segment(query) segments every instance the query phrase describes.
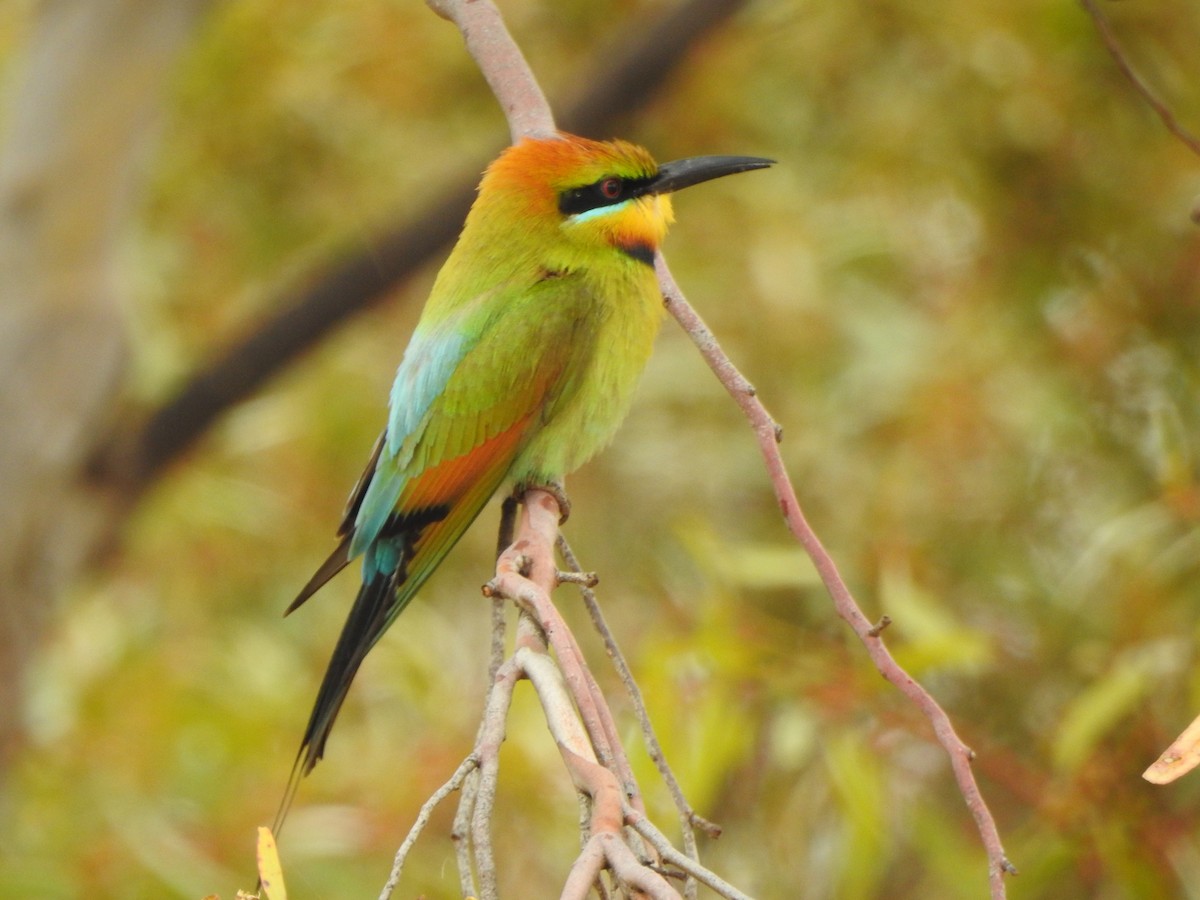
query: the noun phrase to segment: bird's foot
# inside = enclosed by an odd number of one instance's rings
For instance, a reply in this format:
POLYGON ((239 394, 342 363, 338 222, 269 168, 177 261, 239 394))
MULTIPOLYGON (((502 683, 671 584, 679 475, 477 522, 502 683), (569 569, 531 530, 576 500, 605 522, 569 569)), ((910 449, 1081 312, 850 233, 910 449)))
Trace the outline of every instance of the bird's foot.
POLYGON ((557 502, 560 512, 559 526, 565 524, 569 517, 571 510, 571 503, 565 492, 565 486, 559 481, 549 481, 544 483, 532 483, 518 484, 514 491, 514 497, 520 499, 527 490, 542 490, 552 495, 557 502))

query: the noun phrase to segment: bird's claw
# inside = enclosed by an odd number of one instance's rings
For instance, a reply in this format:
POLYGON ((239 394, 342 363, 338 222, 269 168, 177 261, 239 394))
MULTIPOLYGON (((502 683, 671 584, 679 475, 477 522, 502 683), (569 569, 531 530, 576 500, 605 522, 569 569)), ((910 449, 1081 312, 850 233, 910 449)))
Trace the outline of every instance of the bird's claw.
POLYGON ((520 500, 526 491, 533 490, 539 490, 547 492, 555 498, 560 511, 559 526, 565 524, 571 513, 571 503, 566 494, 564 485, 557 481, 551 481, 544 483, 531 483, 518 485, 513 495, 520 500))

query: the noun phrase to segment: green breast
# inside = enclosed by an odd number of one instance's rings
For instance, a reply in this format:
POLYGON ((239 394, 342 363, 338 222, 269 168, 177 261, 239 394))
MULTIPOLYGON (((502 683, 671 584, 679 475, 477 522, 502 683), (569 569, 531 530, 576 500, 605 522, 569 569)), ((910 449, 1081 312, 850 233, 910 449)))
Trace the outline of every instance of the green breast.
POLYGON ((548 315, 561 314, 573 319, 560 330, 571 335, 572 349, 568 371, 563 378, 561 392, 548 406, 542 425, 510 470, 513 482, 542 482, 560 480, 608 445, 630 408, 638 382, 650 356, 665 311, 653 269, 638 260, 629 259, 626 265, 606 267, 604 276, 576 273, 559 278, 550 288, 548 315))

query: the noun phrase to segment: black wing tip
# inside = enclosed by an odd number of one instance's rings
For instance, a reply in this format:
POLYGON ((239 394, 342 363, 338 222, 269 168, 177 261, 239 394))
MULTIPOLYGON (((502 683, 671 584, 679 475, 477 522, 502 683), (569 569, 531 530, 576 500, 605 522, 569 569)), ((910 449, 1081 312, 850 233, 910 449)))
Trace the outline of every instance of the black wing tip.
POLYGON ((351 562, 350 547, 353 537, 353 531, 343 536, 334 550, 316 571, 283 613, 284 618, 289 615, 302 605, 351 562))
POLYGON ((313 591, 302 591, 288 606, 284 611, 281 617, 285 618, 297 609, 312 596, 313 591))

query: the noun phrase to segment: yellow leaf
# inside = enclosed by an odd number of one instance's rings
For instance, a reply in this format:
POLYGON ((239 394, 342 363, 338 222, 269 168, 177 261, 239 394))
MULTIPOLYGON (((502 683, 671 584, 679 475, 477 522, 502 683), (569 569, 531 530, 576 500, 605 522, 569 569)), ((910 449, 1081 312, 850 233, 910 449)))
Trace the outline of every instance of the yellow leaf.
POLYGON ((1200 717, 1197 717, 1184 731, 1143 774, 1144 779, 1155 784, 1168 784, 1195 768, 1200 762, 1200 717))
POLYGON ((258 827, 257 860, 259 877, 263 893, 267 900, 288 900, 275 839, 270 829, 266 827, 258 827))

